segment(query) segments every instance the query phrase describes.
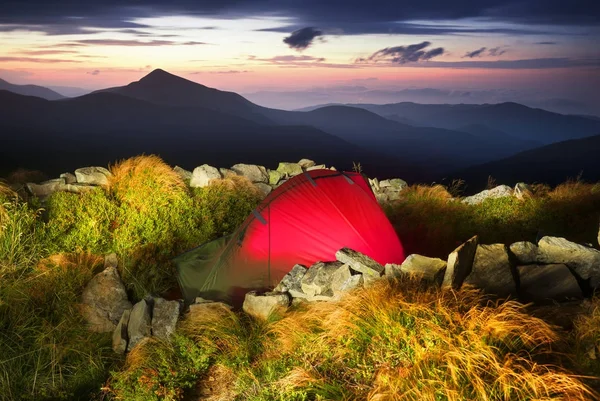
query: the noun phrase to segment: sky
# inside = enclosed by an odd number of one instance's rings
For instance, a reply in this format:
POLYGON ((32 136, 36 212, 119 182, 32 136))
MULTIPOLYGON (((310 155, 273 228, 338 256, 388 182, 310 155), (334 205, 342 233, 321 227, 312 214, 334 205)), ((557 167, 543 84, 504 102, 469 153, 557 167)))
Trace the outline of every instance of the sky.
POLYGON ((279 103, 289 108, 330 101, 377 102, 415 97, 433 102, 480 102, 507 101, 573 103, 581 106, 586 112, 600 114, 600 2, 593 0, 420 0, 416 1, 350 0, 106 0, 88 1, 0 0, 0 78, 16 84, 40 84, 69 92, 65 87, 92 89, 123 85, 137 80, 157 67, 211 87, 247 94, 249 98, 274 106, 279 103))

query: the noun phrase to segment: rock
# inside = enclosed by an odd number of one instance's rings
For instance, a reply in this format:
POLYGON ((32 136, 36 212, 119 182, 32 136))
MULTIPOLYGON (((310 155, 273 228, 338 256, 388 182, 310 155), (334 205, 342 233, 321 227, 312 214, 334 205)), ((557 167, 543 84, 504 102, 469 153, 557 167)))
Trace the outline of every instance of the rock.
POLYGON ((572 298, 582 298, 583 294, 577 281, 567 266, 563 264, 553 264, 549 265, 529 265, 517 267, 520 279, 520 295, 526 302, 533 301, 545 301, 549 300, 562 301, 572 298))
POLYGON ((67 172, 68 173, 64 173, 60 174, 60 178, 64 179, 65 184, 73 184, 77 183, 77 179, 75 175, 67 172))
POLYGON ((363 276, 360 274, 355 274, 357 275, 353 275, 346 280, 340 287, 338 291, 338 294, 353 290, 354 289, 362 287, 364 284, 363 280, 363 276))
POLYGON ((81 194, 79 193, 87 192, 92 190, 96 187, 88 185, 76 183, 74 184, 70 184, 60 185, 58 189, 56 190, 60 191, 64 191, 67 192, 81 194))
POLYGON ((175 166, 173 169, 175 173, 177 173, 182 179, 185 183, 189 184, 193 176, 193 173, 178 166, 175 166))
POLYGON ((509 197, 513 195, 513 190, 509 187, 505 185, 501 185, 489 190, 485 190, 475 195, 464 198, 461 202, 471 205, 476 205, 481 203, 487 199, 493 199, 505 197, 509 197))
POLYGON ((374 192, 375 191, 379 191, 380 189, 380 187, 378 179, 376 178, 371 179, 369 178, 368 180, 370 185, 374 192))
POLYGON ((269 185, 270 185, 274 186, 278 184, 281 179, 283 178, 283 174, 278 171, 274 170, 270 170, 269 173, 269 185))
POLYGON ((87 321, 90 330, 97 332, 112 332, 116 327, 124 311, 132 308, 132 304, 129 302, 125 288, 120 278, 116 268, 111 266, 107 268, 92 278, 84 290, 82 296, 81 310, 82 314, 87 321))
POLYGON ((383 181, 379 181, 378 186, 383 189, 383 188, 387 188, 392 186, 390 182, 390 180, 381 180, 383 181))
POLYGON ((361 253, 348 248, 342 248, 336 252, 336 259, 340 262, 347 264, 354 270, 363 274, 364 275, 365 285, 370 278, 379 278, 384 272, 384 267, 373 259, 361 253))
POLYGON ((151 336, 151 324, 150 307, 146 300, 141 300, 132 307, 127 330, 129 340, 127 348, 127 351, 131 351, 143 338, 151 336))
POLYGON ((333 166, 332 165, 329 169, 333 171, 337 171, 337 169, 333 166))
POLYGON ((61 190, 61 188, 65 186, 65 178, 60 178, 46 181, 38 184, 34 183, 27 183, 26 186, 30 193, 35 196, 41 198, 45 198, 53 193, 61 190))
POLYGON ((180 314, 181 304, 177 301, 168 301, 162 298, 154 298, 154 305, 152 313, 152 335, 160 338, 167 339, 175 332, 177 322, 180 314))
POLYGON ((77 183, 81 184, 94 185, 108 185, 108 178, 113 176, 106 168, 100 167, 86 167, 75 170, 75 174, 77 181, 77 183))
POLYGON ((298 264, 296 264, 289 273, 285 275, 279 284, 274 288, 273 292, 289 292, 292 297, 299 297, 305 295, 302 290, 302 280, 308 270, 306 267, 298 264))
POLYGON ((268 319, 271 314, 277 312, 287 309, 290 303, 289 295, 285 293, 270 292, 263 294, 259 294, 255 291, 252 291, 246 294, 242 309, 248 314, 256 318, 265 320, 268 319))
POLYGON ((382 204, 387 202, 390 200, 388 194, 379 192, 380 193, 375 193, 375 196, 378 202, 378 203, 382 204))
POLYGON ((265 198, 273 189, 270 185, 263 183, 254 183, 253 185, 262 193, 265 198))
POLYGON ((303 169, 302 168, 299 164, 296 163, 280 162, 277 171, 287 178, 302 174, 303 173, 303 169))
POLYGON ((332 276, 344 263, 339 262, 318 262, 310 267, 302 279, 301 282, 302 291, 310 297, 316 295, 333 296, 333 292, 331 288, 332 276))
POLYGON ((114 253, 110 253, 112 254, 107 254, 104 259, 104 267, 105 269, 109 267, 115 268, 115 270, 118 266, 118 259, 116 254, 114 253))
POLYGON ((393 187, 389 186, 391 187, 384 187, 382 190, 383 192, 386 196, 388 201, 392 201, 400 199, 400 195, 402 190, 401 188, 393 187))
POLYGON ((596 288, 600 287, 600 251, 593 248, 577 244, 569 241, 564 238, 544 236, 538 243, 539 250, 537 262, 547 264, 565 264, 575 271, 581 278, 585 280, 589 279, 592 288, 596 288))
POLYGON ((209 185, 210 181, 216 179, 221 179, 222 177, 220 171, 216 168, 205 164, 195 168, 192 174, 192 177, 190 181, 190 187, 197 187, 201 188, 209 185))
POLYGON ((309 159, 303 158, 298 162, 298 166, 299 164, 301 168, 305 169, 313 167, 316 165, 314 161, 309 159))
POLYGON ((397 178, 389 180, 389 183, 391 187, 401 190, 407 187, 408 185, 404 180, 397 178))
POLYGON ((261 182, 267 184, 269 181, 269 175, 265 167, 261 166, 244 164, 235 164, 231 169, 237 174, 248 178, 251 182, 256 183, 261 182))
POLYGON ((474 259, 478 243, 478 237, 474 236, 466 242, 454 250, 448 257, 447 266, 442 284, 442 288, 450 288, 459 289, 465 279, 471 272, 474 259))
POLYGON ((352 277, 352 273, 348 265, 342 264, 336 271, 332 273, 331 278, 330 287, 332 291, 333 295, 338 294, 343 285, 352 277))
POLYGON ((230 169, 224 168, 220 168, 219 171, 221 174, 223 178, 228 178, 233 176, 237 176, 238 174, 234 171, 230 169))
POLYGON ((515 187, 513 193, 515 197, 521 200, 525 199, 526 198, 530 198, 534 195, 533 194, 531 187, 527 184, 520 182, 515 185, 515 187))
POLYGON ((229 313, 233 308, 229 305, 222 302, 218 302, 208 301, 209 302, 196 303, 189 306, 188 314, 192 316, 197 315, 202 315, 208 313, 216 313, 214 312, 223 313, 229 313))
POLYGON ((447 262, 440 259, 427 257, 416 254, 410 254, 400 266, 400 271, 411 276, 431 281, 439 281, 443 280, 443 276, 446 268, 447 262))
POLYGON ((307 171, 311 171, 315 170, 326 169, 326 166, 323 164, 319 164, 321 165, 316 165, 311 167, 307 167, 306 170, 307 171))
POLYGON ((114 351, 119 354, 123 354, 127 351, 128 333, 128 324, 130 316, 131 310, 127 308, 123 313, 113 333, 112 340, 112 347, 114 351))
POLYGON ((390 278, 390 279, 395 278, 399 278, 403 275, 400 269, 400 265, 396 264, 389 264, 389 263, 384 266, 384 274, 386 278, 390 278))
POLYGON ((510 250, 515 256, 517 260, 520 265, 524 265, 533 264, 537 262, 538 252, 538 246, 530 242, 526 241, 510 244, 510 250))
POLYGON ((469 284, 481 289, 486 293, 501 296, 516 295, 517 291, 506 246, 503 244, 494 244, 490 245, 479 245, 476 251, 471 272, 465 280, 463 284, 469 284))

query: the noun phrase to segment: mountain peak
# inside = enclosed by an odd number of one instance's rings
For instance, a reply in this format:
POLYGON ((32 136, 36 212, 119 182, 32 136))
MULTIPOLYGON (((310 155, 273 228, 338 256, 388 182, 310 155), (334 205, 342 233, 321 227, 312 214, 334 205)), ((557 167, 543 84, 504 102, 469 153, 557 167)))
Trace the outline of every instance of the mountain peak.
POLYGON ((159 68, 154 70, 142 78, 140 81, 150 81, 163 82, 167 80, 171 80, 176 79, 180 80, 184 79, 180 77, 170 73, 164 70, 159 68))

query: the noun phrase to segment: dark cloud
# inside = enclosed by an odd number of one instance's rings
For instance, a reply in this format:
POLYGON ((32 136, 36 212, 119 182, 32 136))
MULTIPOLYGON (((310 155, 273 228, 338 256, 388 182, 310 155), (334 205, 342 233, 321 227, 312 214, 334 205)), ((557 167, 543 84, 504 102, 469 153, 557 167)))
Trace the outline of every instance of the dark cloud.
POLYGON ((362 62, 374 62, 385 61, 399 64, 414 63, 422 61, 427 61, 433 58, 444 54, 444 48, 437 48, 426 50, 432 43, 425 41, 420 43, 406 46, 400 46, 384 48, 374 53, 367 59, 358 59, 362 62))
POLYGON ((498 57, 506 53, 507 51, 507 50, 501 47, 497 47, 493 48, 490 48, 488 52, 489 56, 496 57, 498 57))
POLYGON ((540 41, 542 42, 537 42, 534 44, 543 45, 554 45, 558 44, 558 42, 550 41, 540 41))
POLYGON ((306 27, 295 31, 289 36, 284 38, 283 42, 287 44, 290 48, 298 50, 303 50, 307 48, 311 45, 315 38, 322 36, 322 31, 312 27, 306 27))
POLYGON ((138 46, 162 46, 181 45, 185 46, 194 45, 203 45, 208 44, 203 42, 190 41, 184 42, 179 42, 167 40, 152 40, 148 41, 132 40, 103 39, 102 39, 86 39, 77 41, 77 43, 88 45, 120 46, 129 46, 133 47, 138 46))
POLYGON ((485 52, 486 48, 487 47, 483 47, 479 49, 474 51, 468 52, 462 57, 464 58, 472 58, 479 57, 485 52))
POLYGON ((92 72, 87 72, 87 74, 95 76, 100 74, 100 70, 96 70, 98 69, 91 71, 92 72))

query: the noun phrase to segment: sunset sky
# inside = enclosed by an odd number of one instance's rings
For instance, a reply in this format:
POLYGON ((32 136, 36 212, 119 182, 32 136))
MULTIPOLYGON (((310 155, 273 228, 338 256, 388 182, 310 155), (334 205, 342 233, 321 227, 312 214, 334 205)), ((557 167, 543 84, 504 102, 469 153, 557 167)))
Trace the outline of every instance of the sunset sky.
POLYGON ((126 84, 139 79, 157 67, 209 86, 240 92, 325 90, 433 88, 448 90, 507 91, 545 98, 560 98, 582 102, 600 111, 600 2, 591 0, 533 0, 511 1, 479 0, 360 1, 354 0, 260 0, 82 1, 0 0, 0 78, 19 84, 31 83, 48 86, 70 86, 93 89, 126 84))

